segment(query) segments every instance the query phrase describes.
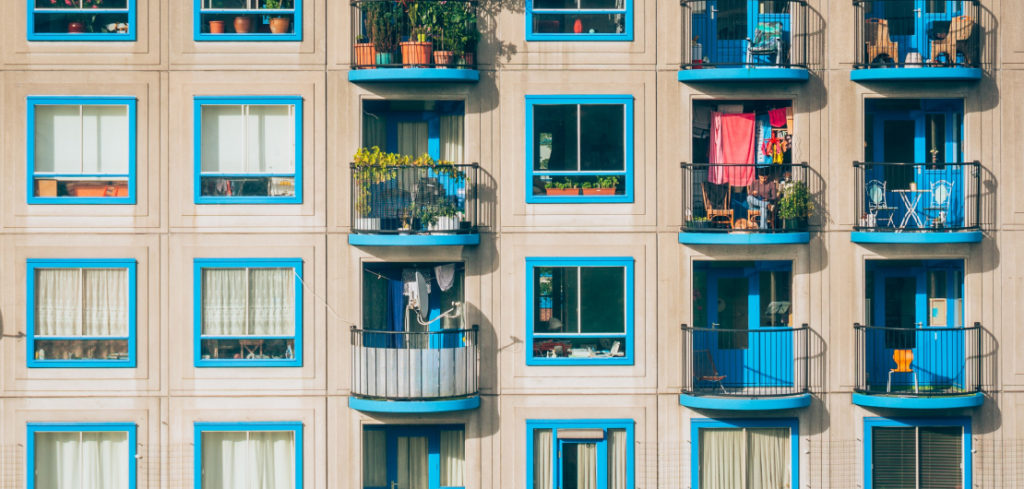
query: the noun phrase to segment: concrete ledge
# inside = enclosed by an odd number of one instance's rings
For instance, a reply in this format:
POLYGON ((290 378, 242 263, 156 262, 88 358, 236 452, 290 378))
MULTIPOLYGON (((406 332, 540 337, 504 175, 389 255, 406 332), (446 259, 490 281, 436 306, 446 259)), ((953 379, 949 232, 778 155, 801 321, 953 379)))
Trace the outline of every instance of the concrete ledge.
POLYGON ((686 83, 719 82, 803 82, 809 79, 808 70, 799 68, 753 67, 743 67, 739 68, 707 68, 678 70, 678 81, 686 83))
POLYGON ((460 411, 479 408, 480 403, 479 395, 461 399, 429 401, 395 401, 366 399, 350 396, 348 404, 351 409, 366 412, 391 413, 430 413, 460 411))
POLYGON ((680 394, 680 405, 696 409, 726 410, 735 411, 761 411, 780 410, 804 408, 810 405, 812 395, 808 393, 793 396, 756 398, 748 397, 731 397, 699 396, 680 394))
POLYGON ((450 82, 469 83, 479 81, 479 71, 474 69, 440 68, 375 68, 373 69, 360 69, 350 70, 348 76, 349 81, 358 83, 363 82, 450 82))
POLYGON ((983 235, 981 231, 952 231, 948 232, 936 231, 908 232, 873 231, 853 231, 851 235, 851 241, 855 243, 935 244, 962 243, 976 243, 982 241, 983 235))
POLYGON ((349 235, 349 244, 356 246, 457 246, 478 245, 480 241, 480 234, 448 234, 442 235, 418 234, 362 234, 354 233, 349 235))
POLYGON ((971 408, 981 406, 984 401, 984 396, 981 392, 973 394, 954 396, 909 396, 879 395, 852 393, 852 404, 867 407, 901 409, 913 409, 917 410, 971 408))
POLYGON ((678 239, 681 244, 708 244, 731 245, 757 245, 780 244, 804 244, 809 242, 809 232, 774 233, 742 232, 680 232, 678 239))
POLYGON ((978 68, 954 67, 913 67, 909 68, 865 68, 851 70, 850 79, 859 82, 882 81, 971 81, 980 80, 982 76, 982 70, 978 68))

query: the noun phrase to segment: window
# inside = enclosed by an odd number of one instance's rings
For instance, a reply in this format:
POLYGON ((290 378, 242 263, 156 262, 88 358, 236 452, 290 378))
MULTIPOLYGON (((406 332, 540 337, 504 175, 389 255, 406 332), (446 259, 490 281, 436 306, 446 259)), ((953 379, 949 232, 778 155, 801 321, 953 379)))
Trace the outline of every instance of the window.
POLYGON ((971 487, 971 427, 969 418, 894 419, 872 417, 864 419, 865 441, 865 489, 937 489, 971 487))
POLYGON ((568 96, 535 96, 526 96, 527 124, 527 189, 526 202, 531 203, 601 202, 633 202, 633 99, 629 96, 608 95, 568 96))
POLYGON ((696 419, 691 422, 692 457, 691 466, 692 487, 703 489, 743 489, 799 487, 798 423, 796 419, 696 419))
POLYGON ((196 367, 215 366, 302 366, 302 259, 274 259, 237 258, 233 259, 194 259, 195 299, 195 363, 196 367))
POLYGON ((273 422, 215 423, 195 422, 194 452, 196 489, 302 489, 302 433, 303 427, 301 422, 273 422))
POLYGON ((526 258, 528 310, 527 343, 532 347, 527 359, 527 365, 587 365, 592 364, 633 365, 633 257, 618 258, 526 258))
POLYGON ((27 457, 28 462, 27 489, 134 489, 136 485, 136 425, 129 423, 28 423, 27 428, 27 457))
POLYGON ((27 366, 32 367, 136 367, 136 261, 128 259, 86 259, 76 260, 54 259, 29 259, 26 264, 27 290, 27 366))
POLYGON ((134 204, 136 200, 136 99, 128 97, 27 97, 28 131, 27 168, 28 182, 27 199, 29 204, 134 204))
POLYGON ((393 487, 415 489, 461 488, 465 486, 465 431, 462 425, 444 426, 364 426, 362 458, 363 462, 363 487, 367 489, 389 488, 393 487))
POLYGON ((592 420, 527 420, 527 489, 628 489, 634 486, 634 421, 629 419, 596 419, 592 420))
POLYGON ((194 41, 302 41, 302 8, 303 0, 194 0, 194 41))
POLYGON ((28 0, 28 10, 27 39, 31 41, 136 41, 136 0, 28 0))
POLYGON ((461 163, 465 162, 464 135, 465 105, 463 101, 429 100, 365 100, 363 104, 363 147, 370 148, 376 146, 383 151, 405 155, 415 158, 428 153, 433 159, 461 163))
POLYGON ((633 0, 526 0, 526 41, 633 41, 633 0))
POLYGON ((199 204, 229 204, 276 203, 297 204, 302 202, 302 97, 195 97, 195 202, 199 204))

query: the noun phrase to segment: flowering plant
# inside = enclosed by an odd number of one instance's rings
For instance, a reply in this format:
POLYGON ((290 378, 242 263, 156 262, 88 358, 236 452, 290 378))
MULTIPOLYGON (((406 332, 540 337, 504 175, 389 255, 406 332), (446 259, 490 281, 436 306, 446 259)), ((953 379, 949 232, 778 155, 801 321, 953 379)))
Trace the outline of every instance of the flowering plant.
POLYGON ((102 8, 103 6, 104 0, 49 0, 50 8, 67 8, 71 9, 86 8, 102 8))

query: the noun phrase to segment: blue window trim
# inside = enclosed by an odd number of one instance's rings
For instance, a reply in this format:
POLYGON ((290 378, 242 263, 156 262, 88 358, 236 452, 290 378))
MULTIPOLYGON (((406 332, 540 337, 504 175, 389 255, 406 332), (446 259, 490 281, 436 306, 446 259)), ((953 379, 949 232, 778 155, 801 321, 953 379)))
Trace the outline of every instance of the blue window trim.
POLYGON ((27 41, 75 41, 79 42, 108 41, 137 41, 137 0, 128 0, 126 9, 36 9, 34 0, 26 0, 27 6, 27 41), (128 13, 128 33, 35 33, 35 16, 38 10, 58 10, 62 13, 69 13, 86 11, 90 14, 113 13, 128 13))
POLYGON ((299 96, 194 96, 194 202, 198 204, 301 204, 303 200, 302 191, 303 171, 303 98, 299 96), (209 105, 293 105, 295 131, 294 137, 295 153, 295 174, 217 174, 221 176, 241 176, 248 175, 266 177, 294 177, 295 195, 288 197, 254 196, 224 197, 201 196, 202 129, 202 107, 209 105))
POLYGON ((135 368, 137 363, 137 287, 136 272, 137 264, 134 259, 27 259, 26 264, 26 349, 27 368, 135 368), (73 339, 128 340, 128 360, 115 360, 91 359, 85 360, 35 359, 35 343, 37 339, 35 332, 35 270, 40 269, 53 269, 55 268, 125 268, 128 272, 129 336, 123 337, 44 337, 38 340, 73 339))
POLYGON ((864 417, 864 424, 864 489, 872 489, 872 464, 873 428, 878 427, 947 427, 956 426, 963 428, 963 483, 962 487, 973 487, 972 480, 972 440, 971 417, 904 418, 864 417))
POLYGON ((789 487, 795 488, 799 487, 799 460, 800 456, 799 447, 799 423, 797 418, 745 418, 727 419, 695 418, 691 421, 691 487, 700 488, 700 475, 699 438, 701 429, 730 428, 790 428, 790 462, 791 482, 789 487))
POLYGON ((105 96, 29 96, 26 100, 27 123, 26 128, 26 167, 27 191, 26 195, 28 204, 121 204, 135 205, 137 198, 137 100, 133 97, 105 96), (35 197, 35 117, 36 107, 42 105, 75 105, 79 106, 102 105, 127 106, 128 114, 129 168, 129 174, 55 174, 51 176, 106 176, 112 178, 128 178, 129 195, 124 197, 35 197))
POLYGON ((207 432, 257 432, 290 431, 294 433, 294 446, 295 488, 303 488, 303 423, 298 421, 248 422, 203 422, 195 421, 194 426, 194 438, 193 442, 194 450, 194 489, 202 489, 202 433, 207 432))
POLYGON ((634 171, 634 98, 630 95, 527 95, 525 99, 526 123, 525 139, 526 143, 526 158, 525 167, 526 171, 525 190, 526 202, 531 204, 546 203, 632 203, 634 199, 635 178, 634 171), (534 118, 534 105, 586 105, 588 104, 621 104, 625 106, 624 144, 625 154, 625 167, 623 171, 590 173, 582 172, 535 172, 533 166, 534 142, 533 138, 534 118), (556 176, 615 175, 624 176, 625 193, 621 195, 607 196, 556 196, 532 195, 532 184, 535 173, 556 176))
MULTIPOLYGON (((533 432, 538 429, 552 429, 552 458, 551 465, 553 472, 552 477, 553 487, 561 487, 558 459, 558 441, 557 430, 562 429, 604 429, 605 437, 599 444, 603 446, 607 441, 607 429, 622 429, 626 431, 627 458, 626 462, 627 478, 626 487, 634 487, 635 479, 635 453, 634 432, 635 420, 629 419, 526 419, 526 473, 527 489, 537 489, 532 486, 534 478, 534 439, 533 432)), ((607 448, 598 447, 598 489, 606 487, 607 463, 607 448)))
POLYGON ((202 33, 202 0, 194 0, 193 9, 193 25, 194 41, 246 42, 253 41, 259 41, 263 42, 274 41, 294 42, 303 40, 302 31, 302 14, 303 0, 294 0, 294 9, 216 9, 216 13, 249 15, 254 17, 259 16, 264 18, 263 23, 267 23, 271 13, 292 15, 292 26, 293 32, 289 34, 283 33, 279 34, 267 33, 250 33, 242 34, 225 32, 221 34, 202 33))
MULTIPOLYGON (((193 266, 193 284, 194 294, 193 301, 194 327, 193 331, 194 367, 302 367, 302 333, 303 305, 302 298, 303 262, 301 258, 195 258, 193 266), (244 336, 245 339, 271 338, 276 339, 294 339, 294 358, 277 360, 273 359, 202 359, 201 341, 205 338, 201 335, 202 325, 202 270, 210 268, 292 268, 294 273, 295 315, 293 337, 276 337, 244 336)), ((216 336, 209 339, 239 339, 239 337, 216 336)))
MULTIPOLYGON (((393 437, 402 436, 409 436, 426 437, 428 445, 428 489, 464 489, 464 486, 441 486, 440 481, 441 468, 440 461, 440 437, 441 431, 452 430, 461 430, 465 434, 466 430, 464 425, 457 424, 419 425, 369 425, 363 424, 363 431, 375 431, 384 432, 386 437, 385 453, 387 473, 397 473, 397 461, 393 456, 392 450, 398 450, 393 445, 393 437)), ((370 487, 363 483, 362 488, 370 487)))
POLYGON ((624 365, 633 365, 635 345, 634 330, 634 257, 526 257, 526 341, 527 345, 526 364, 530 366, 554 365, 563 366, 624 365), (574 335, 569 334, 536 335, 533 331, 534 297, 533 274, 536 267, 625 267, 625 334, 606 334, 594 335, 601 337, 622 336, 626 341, 623 357, 595 358, 534 358, 532 354, 532 346, 535 338, 553 337, 562 338, 574 335))
POLYGON ((137 426, 133 423, 106 422, 100 423, 52 422, 44 423, 27 423, 26 452, 27 467, 26 474, 27 489, 36 489, 35 473, 37 468, 35 464, 35 433, 62 432, 127 432, 128 436, 129 459, 128 468, 129 472, 128 489, 135 489, 137 485, 136 462, 137 448, 137 426))
POLYGON ((633 0, 625 0, 625 5, 623 9, 537 9, 533 7, 534 0, 526 0, 525 17, 525 41, 634 41, 633 17, 634 18, 633 0), (624 14, 625 31, 621 33, 579 33, 533 33, 533 18, 534 14, 565 14, 569 15, 576 14, 624 14))

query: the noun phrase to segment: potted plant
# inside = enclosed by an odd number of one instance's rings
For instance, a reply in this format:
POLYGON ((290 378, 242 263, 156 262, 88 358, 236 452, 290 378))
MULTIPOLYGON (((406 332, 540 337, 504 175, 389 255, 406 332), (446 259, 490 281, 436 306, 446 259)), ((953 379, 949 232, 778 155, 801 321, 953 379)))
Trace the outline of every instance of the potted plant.
POLYGON ((360 7, 363 11, 364 19, 369 37, 374 46, 375 51, 376 65, 388 65, 392 63, 392 56, 397 48, 404 15, 401 5, 396 2, 386 1, 363 2, 360 7))
POLYGON ((706 217, 695 217, 688 222, 688 227, 695 229, 708 229, 710 225, 710 220, 706 217))
POLYGON ((618 183, 618 176, 605 176, 603 177, 598 177, 596 181, 588 187, 585 183, 582 191, 582 195, 614 195, 616 191, 616 187, 618 183))
MULTIPOLYGON (((415 158, 400 154, 383 152, 375 146, 371 148, 361 148, 354 154, 352 166, 356 192, 355 208, 357 220, 364 217, 370 217, 373 186, 382 183, 397 179, 399 175, 399 168, 416 167, 429 168, 435 175, 447 177, 455 185, 459 185, 466 180, 466 173, 448 161, 434 161, 429 155, 425 154, 415 158)), ((410 225, 411 219, 418 216, 413 212, 402 216, 405 224, 410 225)), ((384 219, 392 219, 392 216, 381 216, 383 229, 388 229, 392 228, 384 225, 384 219)))
POLYGON ((224 20, 209 20, 209 33, 214 34, 221 34, 225 33, 225 24, 224 20))
POLYGON ((580 188, 575 186, 575 182, 570 181, 567 177, 561 181, 551 181, 545 182, 544 188, 547 196, 574 196, 580 194, 580 188))
POLYGON ((806 229, 807 225, 807 220, 813 210, 813 205, 810 201, 810 194, 805 183, 800 181, 797 181, 788 186, 779 202, 779 217, 783 220, 785 229, 806 229))
MULTIPOLYGON (((291 18, 284 15, 270 16, 269 25, 270 31, 275 34, 288 33, 290 30, 291 18)), ((287 9, 292 8, 293 0, 264 0, 264 9, 287 9)))
MULTIPOLYGON (((68 17, 67 33, 79 33, 94 32, 94 25, 97 15, 93 14, 85 14, 81 15, 73 15, 68 17)), ((103 8, 103 0, 81 0, 80 4, 78 0, 71 1, 63 0, 51 0, 48 8, 84 9, 89 8, 96 9, 103 8)))
POLYGON ((367 36, 359 35, 354 46, 354 51, 356 68, 359 69, 375 68, 376 58, 376 52, 374 44, 368 41, 367 36))
POLYGON ((414 27, 411 32, 410 41, 400 42, 403 63, 404 67, 423 66, 430 64, 433 48, 433 44, 427 39, 428 29, 421 27, 414 27))
POLYGON ((445 2, 444 28, 447 47, 452 51, 456 62, 461 66, 472 66, 475 62, 475 49, 479 34, 476 23, 477 23, 476 15, 466 2, 445 2))

